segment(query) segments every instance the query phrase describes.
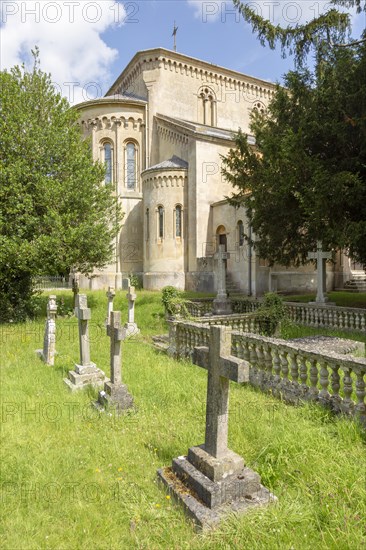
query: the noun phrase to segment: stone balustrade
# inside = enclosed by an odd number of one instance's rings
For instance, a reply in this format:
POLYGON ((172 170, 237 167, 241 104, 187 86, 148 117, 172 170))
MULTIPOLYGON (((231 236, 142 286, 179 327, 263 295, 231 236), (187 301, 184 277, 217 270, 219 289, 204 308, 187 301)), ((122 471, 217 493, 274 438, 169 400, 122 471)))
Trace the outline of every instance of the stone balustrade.
MULTIPOLYGON (((289 341, 234 331, 232 337, 232 355, 245 360, 250 364, 250 384, 290 403, 297 404, 303 401, 312 401, 328 407, 335 412, 357 417, 366 425, 365 385, 366 373, 366 359, 342 355, 331 352, 311 351, 289 341)), ((170 343, 169 352, 172 356, 191 358, 195 347, 209 346, 209 324, 197 322, 186 322, 170 321, 170 343)), ((253 316, 249 315, 248 324, 253 323, 253 316)))
POLYGON ((354 308, 347 308, 335 306, 319 306, 307 304, 300 304, 292 302, 285 302, 291 320, 295 323, 312 327, 336 329, 344 331, 354 331, 364 333, 366 329, 366 309, 354 308))
MULTIPOLYGON (((288 302, 283 302, 287 308, 290 320, 297 324, 317 328, 324 328, 345 331, 352 331, 365 333, 366 329, 366 309, 356 308, 349 308, 334 306, 319 306, 311 304, 288 302)), ((232 303, 234 314, 245 314, 256 311, 261 304, 261 300, 249 300, 233 299, 232 303)), ((194 317, 204 315, 211 312, 213 299, 206 299, 198 301, 192 301, 188 308, 189 313, 194 317)))

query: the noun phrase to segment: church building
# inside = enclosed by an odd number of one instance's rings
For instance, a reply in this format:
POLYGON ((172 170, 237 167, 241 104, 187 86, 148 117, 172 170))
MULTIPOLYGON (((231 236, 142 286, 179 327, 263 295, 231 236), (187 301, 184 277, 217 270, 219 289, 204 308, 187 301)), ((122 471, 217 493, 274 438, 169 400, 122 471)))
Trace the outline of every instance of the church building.
MULTIPOLYGON (((145 289, 159 289, 170 284, 180 289, 212 292, 216 290, 214 254, 222 243, 229 254, 226 264, 228 289, 255 296, 270 290, 310 291, 316 288, 316 274, 313 263, 299 269, 276 266, 270 268, 245 241, 244 235, 250 233, 244 208, 231 207, 225 198, 234 190, 221 174, 222 159, 234 145, 233 136, 239 129, 249 134, 250 113, 254 110, 264 110, 275 93, 275 84, 162 48, 137 52, 104 97, 79 104, 80 124, 85 137, 91 137, 94 158, 106 163, 105 185, 119 197, 124 212, 123 225, 115 244, 115 258, 103 271, 96 271, 91 278, 80 277, 81 288, 122 288, 122 278, 134 273, 141 278, 145 289)), ((352 265, 347 257, 338 252, 335 263, 327 262, 327 288, 341 287, 350 276, 352 265)), ((254 137, 247 137, 254 146, 254 137)))

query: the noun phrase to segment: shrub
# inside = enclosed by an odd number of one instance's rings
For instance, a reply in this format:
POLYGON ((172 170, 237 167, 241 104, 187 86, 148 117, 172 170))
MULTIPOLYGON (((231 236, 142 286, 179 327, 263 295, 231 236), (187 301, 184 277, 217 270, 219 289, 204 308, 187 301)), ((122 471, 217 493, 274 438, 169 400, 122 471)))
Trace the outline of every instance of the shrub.
POLYGON ((283 302, 283 299, 277 294, 272 292, 265 294, 263 302, 256 312, 258 316, 260 331, 264 336, 273 336, 278 332, 281 325, 284 321, 288 320, 288 316, 287 309, 283 302))

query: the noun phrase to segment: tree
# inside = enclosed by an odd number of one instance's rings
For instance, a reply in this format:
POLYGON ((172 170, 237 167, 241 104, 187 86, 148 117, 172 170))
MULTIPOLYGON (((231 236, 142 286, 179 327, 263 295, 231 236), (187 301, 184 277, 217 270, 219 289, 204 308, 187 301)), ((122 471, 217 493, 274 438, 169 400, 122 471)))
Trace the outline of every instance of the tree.
POLYGON ((353 48, 334 48, 327 58, 318 57, 314 75, 307 69, 289 72, 285 78, 285 89, 279 86, 266 114, 256 114, 252 119, 251 128, 256 140, 255 150, 248 145, 246 136, 240 132, 236 138, 236 148, 231 150, 223 162, 223 175, 239 190, 229 199, 232 204, 245 206, 256 237, 255 243, 259 256, 284 265, 305 263, 308 250, 314 249, 317 239, 323 240, 324 247, 348 249, 352 257, 366 265, 366 43, 353 48))
POLYGON ((287 53, 294 56, 297 66, 302 66, 312 48, 323 51, 336 46, 358 44, 366 41, 366 35, 359 41, 346 42, 351 29, 351 15, 340 11, 336 8, 356 8, 358 13, 366 10, 366 0, 330 0, 328 6, 334 5, 323 14, 302 25, 288 26, 284 28, 279 25, 275 25, 258 14, 252 2, 247 3, 240 0, 233 0, 234 5, 242 16, 244 20, 250 24, 254 33, 256 33, 262 45, 267 45, 273 50, 279 45, 284 57, 287 53))
POLYGON ((93 162, 90 144, 82 136, 77 124, 78 113, 53 88, 50 76, 41 71, 39 65, 39 52, 35 50, 33 68, 29 73, 24 66, 1 72, 0 149, 1 176, 0 197, 0 315, 2 320, 23 318, 32 312, 33 276, 45 274, 66 274, 73 268, 85 274, 91 273, 92 269, 104 267, 113 256, 113 239, 117 234, 122 216, 116 197, 109 188, 101 183, 104 178, 105 168, 100 162, 93 162))

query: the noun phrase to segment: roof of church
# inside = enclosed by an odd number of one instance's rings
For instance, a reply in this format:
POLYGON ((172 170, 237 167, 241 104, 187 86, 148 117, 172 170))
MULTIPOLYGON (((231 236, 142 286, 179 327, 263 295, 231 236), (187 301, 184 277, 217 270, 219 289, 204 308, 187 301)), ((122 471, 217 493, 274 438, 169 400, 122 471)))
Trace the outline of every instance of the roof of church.
MULTIPOLYGON (((179 128, 179 130, 199 138, 211 141, 223 140, 227 142, 233 142, 237 130, 233 130, 209 126, 164 115, 158 113, 156 116, 157 120, 179 128)), ((255 138, 248 134, 247 138, 249 145, 255 145, 255 138)))
POLYGON ((150 61, 157 60, 159 56, 161 58, 167 58, 195 66, 199 66, 209 72, 210 74, 215 72, 226 76, 230 79, 239 80, 244 80, 257 84, 261 84, 274 90, 275 88, 275 84, 264 79, 255 77, 212 63, 184 54, 160 47, 138 51, 130 61, 109 89, 106 95, 113 93, 113 90, 118 86, 129 71, 134 65, 138 63, 141 58, 145 61, 150 61))
POLYGON ((109 98, 119 100, 139 100, 145 102, 143 103, 147 103, 146 99, 133 93, 130 93, 126 91, 122 93, 106 95, 105 98, 109 98))
POLYGON ((187 169, 188 167, 188 162, 187 162, 180 158, 174 155, 171 158, 153 166, 148 168, 147 169, 146 171, 150 170, 171 169, 187 169))

